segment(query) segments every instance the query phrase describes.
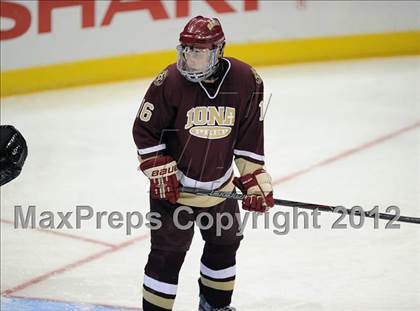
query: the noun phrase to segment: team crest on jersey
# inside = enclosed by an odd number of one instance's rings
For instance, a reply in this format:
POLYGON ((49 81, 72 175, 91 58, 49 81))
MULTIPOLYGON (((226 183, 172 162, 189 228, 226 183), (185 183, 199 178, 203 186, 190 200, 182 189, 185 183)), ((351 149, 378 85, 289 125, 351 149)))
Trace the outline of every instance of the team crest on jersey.
POLYGON ((162 85, 162 84, 166 78, 168 74, 168 69, 163 70, 155 79, 154 82, 153 82, 155 86, 158 86, 162 85))
POLYGON ((257 72, 252 66, 251 69, 251 70, 253 73, 257 84, 261 84, 262 82, 262 80, 260 76, 257 72))
POLYGON ((200 138, 209 139, 220 139, 226 137, 231 133, 235 120, 235 116, 236 112, 235 108, 231 107, 198 106, 190 109, 187 113, 187 123, 184 128, 192 135, 200 138))

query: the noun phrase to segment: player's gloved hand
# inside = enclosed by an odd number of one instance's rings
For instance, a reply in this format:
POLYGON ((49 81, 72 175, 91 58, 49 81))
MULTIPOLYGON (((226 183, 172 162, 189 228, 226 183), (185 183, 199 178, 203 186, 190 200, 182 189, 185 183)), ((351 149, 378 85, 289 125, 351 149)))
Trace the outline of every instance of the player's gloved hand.
POLYGON ((176 176, 177 168, 177 163, 169 156, 159 156, 149 159, 147 159, 141 163, 139 168, 150 180, 150 191, 152 199, 160 199, 167 200, 173 204, 175 204, 179 197, 179 183, 176 176))
POLYGON ((0 128, 0 186, 1 186, 14 179, 20 174, 28 153, 26 141, 20 132, 14 127, 10 125, 1 125, 0 128))
POLYGON ((258 169, 252 173, 244 175, 240 177, 235 177, 233 180, 234 185, 241 190, 241 192, 246 195, 243 200, 243 209, 251 211, 265 212, 270 208, 274 206, 273 192, 272 185, 272 180, 270 175, 263 169, 258 169))

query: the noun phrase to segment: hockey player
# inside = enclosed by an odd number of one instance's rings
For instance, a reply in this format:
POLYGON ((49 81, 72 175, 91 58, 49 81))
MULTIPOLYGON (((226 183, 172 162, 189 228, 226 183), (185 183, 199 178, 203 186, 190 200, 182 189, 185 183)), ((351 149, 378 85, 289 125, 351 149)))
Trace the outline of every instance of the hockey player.
MULTIPOLYGON (((141 104, 133 126, 133 136, 138 149, 141 170, 150 180, 150 211, 159 213, 162 226, 156 230, 151 230, 151 248, 145 270, 143 289, 143 311, 172 310, 177 289, 178 275, 193 236, 194 227, 179 228, 174 221, 174 212, 182 206, 192 207, 193 213, 183 212, 178 214, 179 223, 183 225, 195 219, 204 211, 216 217, 218 212, 233 215, 240 210, 236 201, 181 192, 181 186, 207 190, 234 191, 234 184, 246 195, 243 201, 243 209, 262 212, 274 205, 271 179, 264 166, 263 125, 262 103, 263 99, 263 81, 252 67, 234 58, 223 57, 225 38, 219 19, 196 16, 189 21, 180 35, 180 44, 177 48, 177 63, 170 65, 160 73, 150 86, 141 104), (233 159, 241 176, 233 178, 233 159)), ((199 310, 236 310, 230 306, 234 286, 236 255, 242 236, 238 234, 239 224, 237 218, 233 216, 233 225, 217 235, 214 226, 200 230, 205 243, 202 255, 199 281, 200 295, 199 310)))

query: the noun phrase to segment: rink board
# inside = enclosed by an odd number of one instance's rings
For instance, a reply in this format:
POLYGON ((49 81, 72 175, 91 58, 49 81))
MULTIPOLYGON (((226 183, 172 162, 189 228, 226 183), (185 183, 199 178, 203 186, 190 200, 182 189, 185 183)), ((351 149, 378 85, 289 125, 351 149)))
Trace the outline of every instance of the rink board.
MULTIPOLYGON (((254 66, 266 66, 282 64, 374 57, 420 54, 420 31, 411 32, 368 34, 337 37, 313 38, 294 40, 284 40, 231 45, 226 48, 226 55, 238 58, 254 66)), ((6 71, 1 73, 1 97, 51 89, 132 79, 158 75, 167 65, 176 62, 176 52, 171 50, 121 56, 53 65, 6 71)))

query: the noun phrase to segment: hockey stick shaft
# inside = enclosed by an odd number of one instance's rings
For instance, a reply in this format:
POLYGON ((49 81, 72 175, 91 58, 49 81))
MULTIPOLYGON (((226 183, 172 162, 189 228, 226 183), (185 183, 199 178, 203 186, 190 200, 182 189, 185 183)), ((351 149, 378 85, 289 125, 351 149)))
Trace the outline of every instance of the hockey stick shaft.
MULTIPOLYGON (((359 210, 353 211, 350 209, 345 208, 335 209, 339 206, 332 206, 317 204, 286 200, 274 199, 275 205, 293 207, 312 210, 317 209, 321 211, 337 213, 341 213, 342 214, 344 210, 349 214, 352 213, 359 216, 363 214, 365 217, 372 218, 376 217, 380 219, 390 220, 402 222, 420 224, 420 218, 416 217, 404 216, 398 216, 393 214, 383 213, 360 212, 359 210)), ((244 197, 244 195, 239 193, 231 193, 227 192, 206 190, 186 187, 183 187, 179 190, 182 192, 200 195, 222 198, 237 200, 242 200, 244 197)))

